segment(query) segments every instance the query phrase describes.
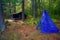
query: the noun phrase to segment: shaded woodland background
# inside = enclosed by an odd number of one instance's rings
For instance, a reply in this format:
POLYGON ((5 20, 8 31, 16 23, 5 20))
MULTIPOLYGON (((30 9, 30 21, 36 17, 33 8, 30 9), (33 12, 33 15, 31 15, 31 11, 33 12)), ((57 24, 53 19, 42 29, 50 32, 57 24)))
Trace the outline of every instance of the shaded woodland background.
POLYGON ((6 18, 10 18, 11 17, 10 14, 15 13, 22 12, 23 7, 22 9, 23 6, 24 8, 24 13, 27 14, 28 17, 26 18, 33 17, 31 16, 36 17, 40 18, 42 13, 43 9, 46 9, 49 13, 51 17, 51 18, 56 19, 60 19, 59 14, 60 16, 60 7, 59 3, 60 5, 60 0, 1 0, 3 8, 3 11, 5 15, 6 13, 6 18))

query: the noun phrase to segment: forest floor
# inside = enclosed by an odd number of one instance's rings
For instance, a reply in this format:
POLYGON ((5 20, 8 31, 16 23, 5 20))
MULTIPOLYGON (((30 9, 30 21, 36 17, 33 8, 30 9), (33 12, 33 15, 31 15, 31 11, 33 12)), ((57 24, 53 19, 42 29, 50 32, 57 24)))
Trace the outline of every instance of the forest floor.
MULTIPOLYGON (((20 21, 16 22, 13 21, 9 23, 12 25, 7 26, 7 28, 3 33, 2 35, 4 36, 2 36, 3 40, 60 40, 60 33, 48 34, 42 34, 38 31, 41 31, 36 29, 36 25, 33 24, 32 26, 27 24, 20 21), (12 37, 12 35, 13 35, 13 36, 12 37), (19 37, 18 38, 18 36, 19 36, 19 37)), ((59 29, 60 29, 60 21, 57 21, 55 22, 59 29)))

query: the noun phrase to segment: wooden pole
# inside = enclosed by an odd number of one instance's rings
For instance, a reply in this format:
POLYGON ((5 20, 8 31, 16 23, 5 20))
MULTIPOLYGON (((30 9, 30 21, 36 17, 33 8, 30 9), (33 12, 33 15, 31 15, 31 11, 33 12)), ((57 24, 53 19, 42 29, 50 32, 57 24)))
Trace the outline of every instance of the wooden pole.
POLYGON ((2 9, 3 3, 0 2, 0 31, 4 31, 5 27, 4 19, 3 14, 3 7, 2 9))
POLYGON ((0 40, 1 40, 2 34, 2 33, 5 29, 5 25, 3 15, 3 7, 2 9, 3 4, 4 3, 0 2, 0 40))

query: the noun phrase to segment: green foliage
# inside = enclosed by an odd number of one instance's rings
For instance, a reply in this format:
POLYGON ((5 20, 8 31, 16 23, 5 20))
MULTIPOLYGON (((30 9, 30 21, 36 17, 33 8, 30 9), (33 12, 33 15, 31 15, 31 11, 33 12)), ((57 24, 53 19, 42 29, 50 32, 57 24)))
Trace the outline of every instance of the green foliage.
MULTIPOLYGON (((59 19, 60 20, 59 16, 60 18, 59 14, 60 16, 60 0, 34 0, 36 1, 35 4, 36 6, 35 7, 36 11, 35 9, 36 15, 36 17, 39 17, 41 14, 44 6, 44 10, 45 8, 49 13, 52 18, 59 19)), ((3 8, 5 14, 6 12, 7 17, 5 18, 10 18, 10 15, 12 12, 13 14, 15 9, 17 13, 22 11, 22 0, 2 0, 0 1, 4 3, 3 8), (13 7, 16 6, 16 9, 13 7), (11 9, 11 13, 10 14, 10 9, 11 9), (9 5, 10 2, 11 5, 9 5)), ((28 16, 29 17, 27 18, 32 17, 33 12, 32 14, 33 11, 32 8, 33 10, 32 5, 33 5, 32 0, 25 0, 25 6, 24 4, 25 12, 28 16)))
POLYGON ((30 25, 35 25, 33 24, 37 25, 39 21, 39 19, 35 18, 37 19, 32 18, 31 20, 26 23, 30 25))
POLYGON ((32 17, 32 14, 30 10, 28 8, 27 10, 26 8, 25 13, 27 16, 27 18, 32 17))
POLYGON ((6 27, 11 25, 9 21, 7 20, 5 22, 6 28, 8 28, 6 27))

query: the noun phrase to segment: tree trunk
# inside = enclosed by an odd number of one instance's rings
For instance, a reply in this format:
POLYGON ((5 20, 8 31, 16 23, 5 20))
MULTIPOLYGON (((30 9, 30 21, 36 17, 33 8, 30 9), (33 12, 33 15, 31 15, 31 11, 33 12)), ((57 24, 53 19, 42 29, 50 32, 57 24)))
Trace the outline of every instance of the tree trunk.
POLYGON ((16 2, 14 0, 14 13, 16 13, 16 2))
POLYGON ((24 22, 24 12, 25 14, 24 9, 24 0, 22 0, 22 19, 24 22))
POLYGON ((32 10, 33 18, 35 18, 35 12, 36 14, 35 10, 36 11, 35 7, 36 7, 35 3, 36 5, 36 0, 32 0, 32 10))

